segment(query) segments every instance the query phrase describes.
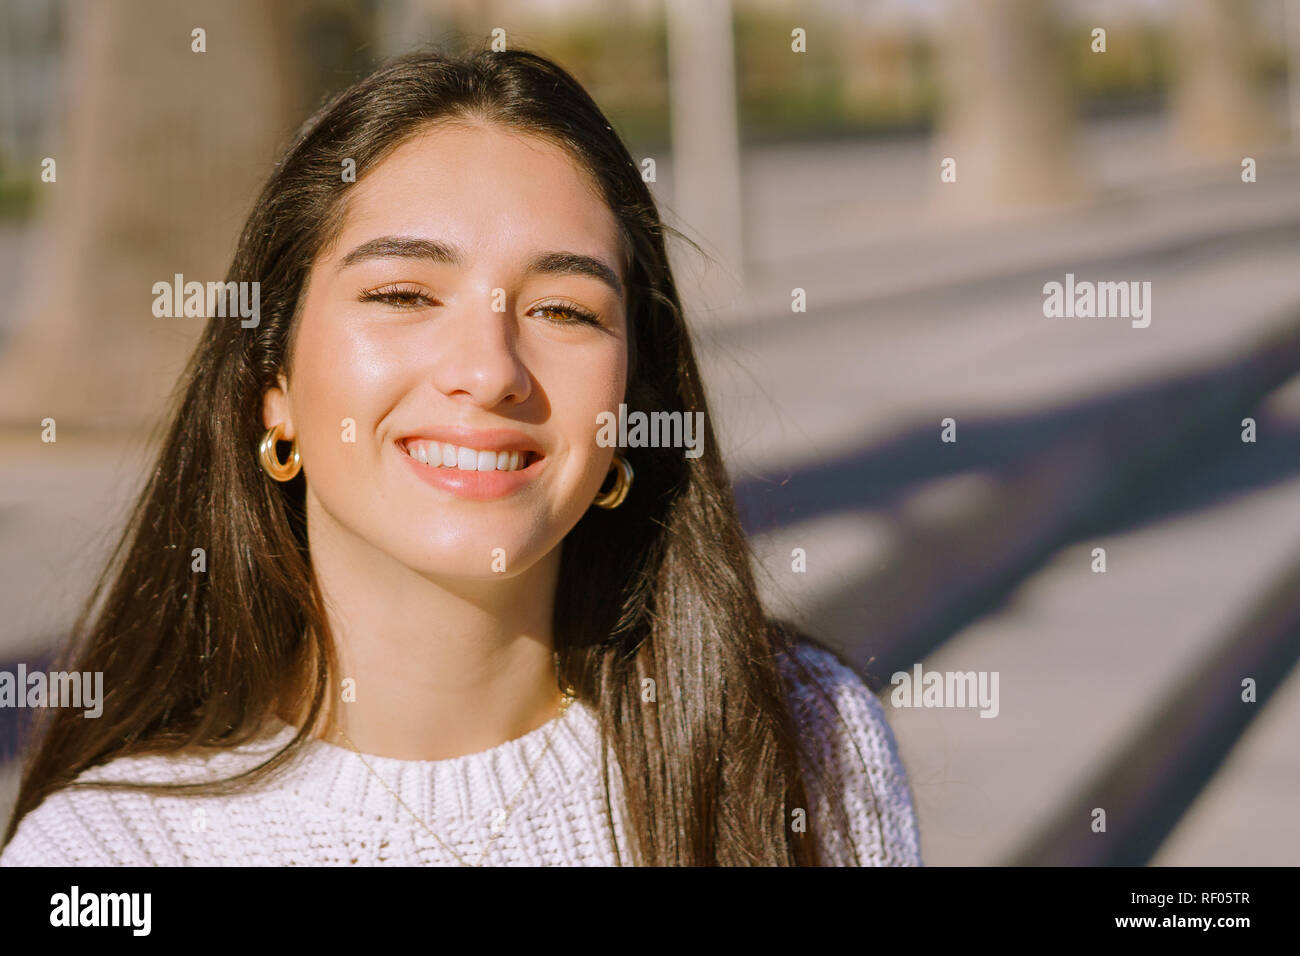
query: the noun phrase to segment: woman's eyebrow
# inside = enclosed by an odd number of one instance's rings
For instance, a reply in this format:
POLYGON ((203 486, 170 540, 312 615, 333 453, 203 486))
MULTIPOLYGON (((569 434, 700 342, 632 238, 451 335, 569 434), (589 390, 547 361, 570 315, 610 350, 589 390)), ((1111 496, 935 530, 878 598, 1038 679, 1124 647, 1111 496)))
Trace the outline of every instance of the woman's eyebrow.
POLYGON ((402 258, 425 259, 451 265, 460 265, 464 258, 463 253, 459 246, 443 241, 401 236, 382 236, 363 243, 348 253, 339 264, 338 272, 361 261, 380 258, 402 258))
POLYGON ((529 260, 525 270, 526 274, 578 275, 593 278, 606 284, 621 298, 623 294, 622 283, 613 268, 599 258, 583 254, 568 252, 549 252, 536 255, 529 260))
MULTIPOLYGON (((362 261, 379 258, 399 258, 424 259, 439 263, 457 266, 463 263, 465 258, 462 248, 453 243, 407 236, 382 236, 365 242, 350 251, 340 262, 339 271, 362 261)), ((623 285, 616 271, 604 261, 594 256, 571 252, 545 252, 534 255, 525 266, 526 274, 578 275, 593 278, 606 284, 619 296, 623 296, 623 285)))

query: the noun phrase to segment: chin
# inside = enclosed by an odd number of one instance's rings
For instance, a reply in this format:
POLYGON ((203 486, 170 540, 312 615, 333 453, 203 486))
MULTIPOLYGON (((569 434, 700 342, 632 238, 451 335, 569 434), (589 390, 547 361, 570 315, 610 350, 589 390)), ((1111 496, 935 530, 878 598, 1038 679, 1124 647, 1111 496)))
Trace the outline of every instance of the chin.
POLYGON ((431 530, 428 537, 407 541, 395 557, 427 577, 434 578, 487 581, 509 579, 525 571, 546 554, 548 549, 535 540, 521 538, 516 534, 468 533, 456 534, 452 540, 439 540, 436 531, 431 530))

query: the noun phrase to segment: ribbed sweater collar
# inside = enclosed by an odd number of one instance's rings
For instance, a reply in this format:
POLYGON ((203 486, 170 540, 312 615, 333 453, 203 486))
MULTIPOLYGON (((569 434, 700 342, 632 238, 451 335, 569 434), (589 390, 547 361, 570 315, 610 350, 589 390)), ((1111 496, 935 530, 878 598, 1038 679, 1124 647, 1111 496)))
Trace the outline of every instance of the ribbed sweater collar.
MULTIPOLYGON (((428 824, 435 820, 469 820, 481 822, 499 808, 511 807, 511 818, 528 813, 530 808, 553 804, 557 794, 582 786, 599 786, 600 735, 596 715, 582 701, 575 701, 566 712, 531 732, 481 752, 435 761, 408 760, 363 754, 312 737, 281 780, 311 802, 374 820, 398 820, 409 824, 409 814, 394 800, 393 792, 428 824)), ((241 749, 264 756, 284 746, 298 730, 275 716, 263 740, 241 749)))

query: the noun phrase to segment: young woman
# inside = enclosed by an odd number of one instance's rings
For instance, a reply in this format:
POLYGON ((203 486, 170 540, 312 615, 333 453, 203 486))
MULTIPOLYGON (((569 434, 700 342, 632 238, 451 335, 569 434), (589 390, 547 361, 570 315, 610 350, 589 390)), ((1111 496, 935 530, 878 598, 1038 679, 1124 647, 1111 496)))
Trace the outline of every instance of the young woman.
POLYGON ((565 71, 533 53, 480 53, 457 59, 424 53, 398 59, 337 97, 308 122, 267 183, 242 234, 228 280, 258 284, 259 322, 212 317, 193 357, 158 461, 115 558, 79 622, 66 668, 104 673, 103 716, 51 709, 39 727, 0 860, 3 864, 724 865, 920 864, 919 840, 907 781, 880 703, 834 654, 764 617, 670 269, 656 206, 632 158, 594 102, 565 71), (641 411, 705 415, 703 455, 687 458, 682 448, 606 447, 600 424, 622 404, 641 411))

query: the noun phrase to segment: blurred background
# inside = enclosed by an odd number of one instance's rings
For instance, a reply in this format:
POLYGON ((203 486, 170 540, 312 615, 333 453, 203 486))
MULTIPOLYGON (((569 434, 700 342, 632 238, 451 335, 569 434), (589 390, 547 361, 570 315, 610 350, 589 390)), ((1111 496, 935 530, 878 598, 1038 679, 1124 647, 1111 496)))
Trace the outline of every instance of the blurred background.
MULTIPOLYGON (((151 437, 203 320, 154 318, 152 283, 172 277, 221 278, 254 195, 294 128, 322 101, 390 55, 433 43, 454 51, 499 42, 548 54, 584 82, 653 178, 666 221, 705 251, 677 241, 674 258, 768 603, 843 652, 880 692, 911 778, 927 864, 1300 864, 1300 462, 1300 4, 1286 0, 709 0, 359 1, 0 0, 0 670, 43 666, 69 625, 148 468, 151 437), (1150 327, 1119 318, 1045 318, 1043 283, 1081 280, 1151 282, 1150 327), (925 671, 998 673, 1000 710, 892 707, 889 678, 920 663, 925 671), (1093 808, 1106 809, 1107 832, 1092 832, 1093 808), (45 418, 57 421, 57 442, 41 441, 45 418)), ((0 814, 9 813, 26 710, 0 709, 0 814)))

